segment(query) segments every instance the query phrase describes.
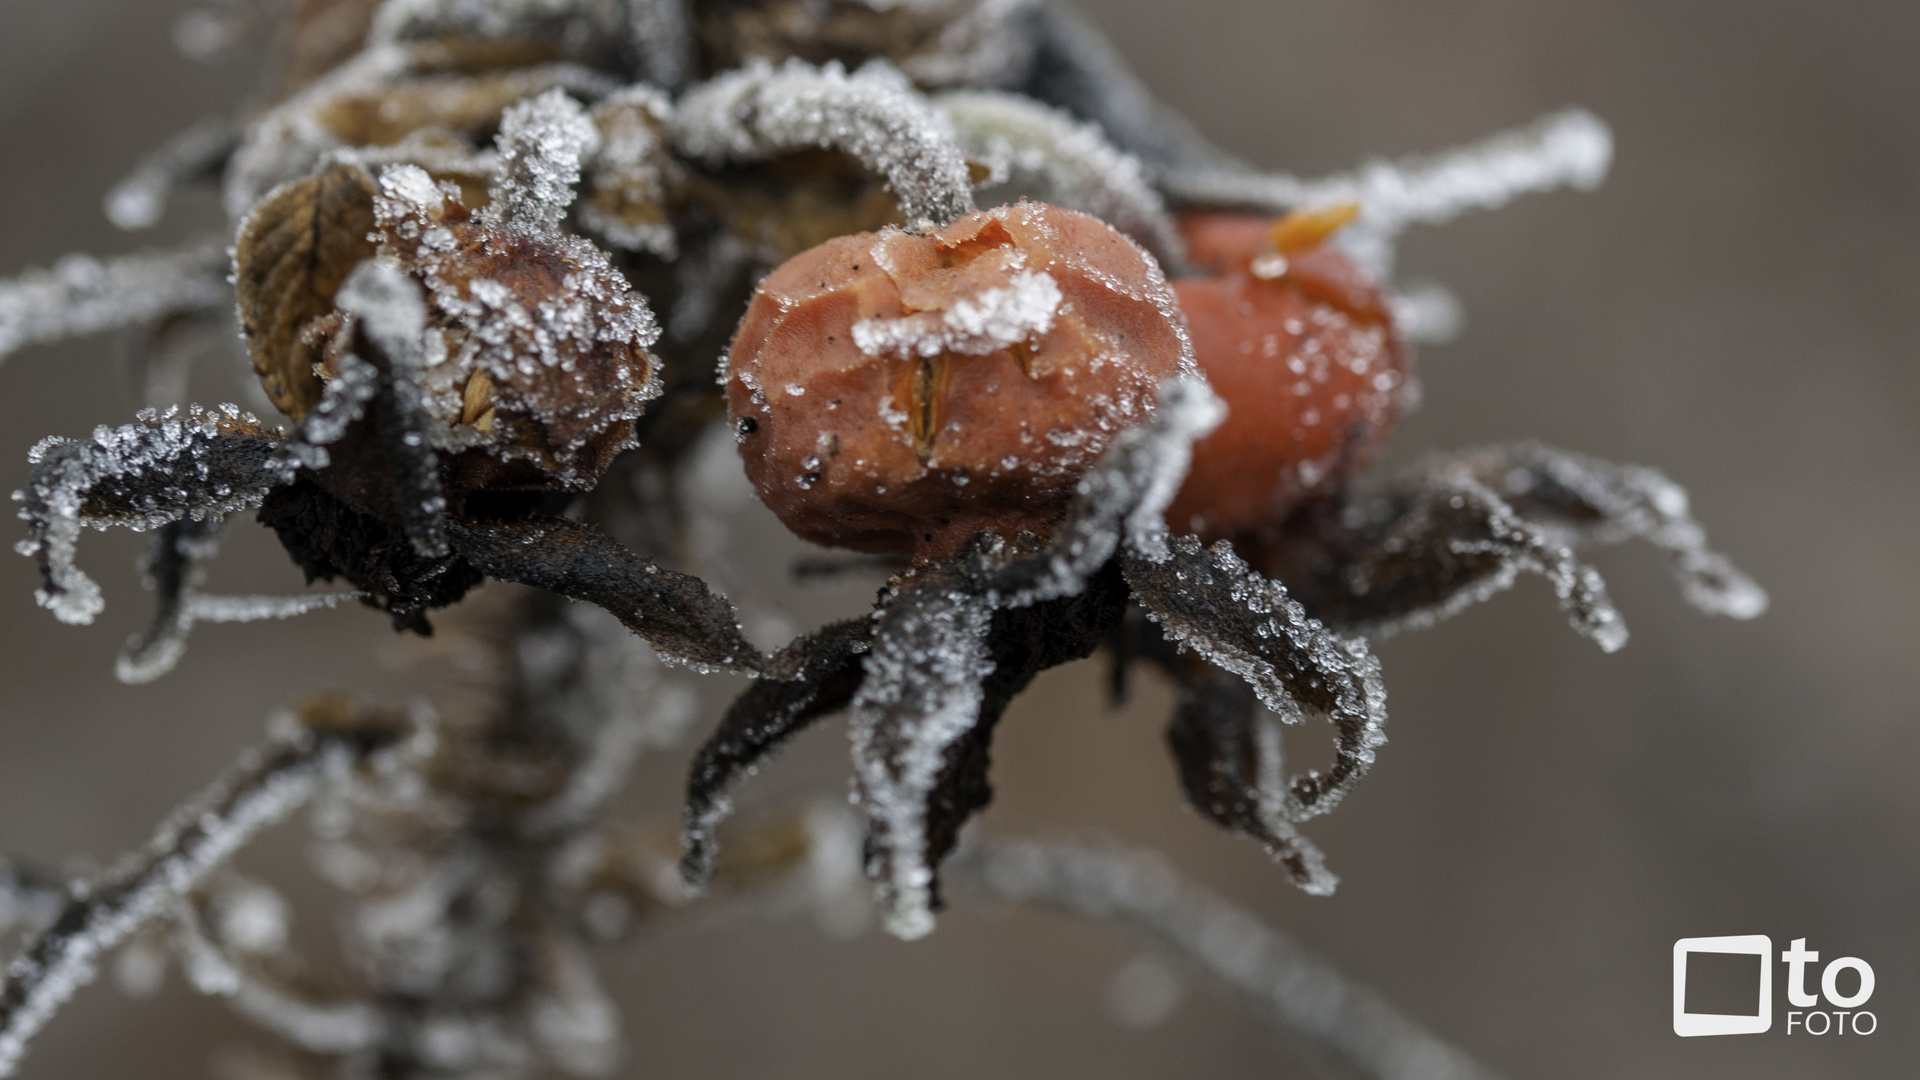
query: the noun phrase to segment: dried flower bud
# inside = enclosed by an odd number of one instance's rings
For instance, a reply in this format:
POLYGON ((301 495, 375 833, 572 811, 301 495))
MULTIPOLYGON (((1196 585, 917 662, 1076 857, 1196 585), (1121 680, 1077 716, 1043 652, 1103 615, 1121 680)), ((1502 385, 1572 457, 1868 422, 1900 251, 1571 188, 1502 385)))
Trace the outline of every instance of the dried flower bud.
POLYGON ((1306 497, 1332 490, 1367 462, 1390 432, 1410 359, 1380 289, 1341 255, 1319 243, 1349 215, 1315 211, 1279 220, 1241 214, 1191 214, 1180 222, 1193 261, 1219 274, 1174 282, 1202 370, 1231 411, 1223 424, 1194 447, 1191 472, 1166 516, 1175 532, 1195 532, 1207 540, 1250 537, 1275 524, 1306 497))
POLYGON ((1044 204, 1025 203, 967 215, 930 236, 894 230, 841 237, 792 258, 760 284, 733 341, 727 384, 731 414, 750 475, 766 504, 796 533, 815 542, 877 552, 951 553, 975 533, 1045 535, 1062 513, 1082 472, 1116 435, 1150 415, 1160 381, 1193 367, 1178 308, 1156 263, 1124 236, 1093 217, 1044 204))

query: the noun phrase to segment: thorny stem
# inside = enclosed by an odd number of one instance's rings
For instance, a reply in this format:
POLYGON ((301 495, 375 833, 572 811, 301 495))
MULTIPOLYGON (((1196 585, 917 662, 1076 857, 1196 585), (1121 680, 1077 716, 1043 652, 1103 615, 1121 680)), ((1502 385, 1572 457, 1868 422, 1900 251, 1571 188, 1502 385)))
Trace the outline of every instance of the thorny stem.
POLYGON ((1354 983, 1285 936, 1207 890, 1180 880, 1156 854, 1119 849, 998 839, 961 850, 946 873, 953 888, 1004 900, 1052 905, 1075 914, 1127 924, 1234 989, 1254 1009, 1331 1048, 1368 1075, 1383 1080, 1496 1080, 1495 1075, 1409 1020, 1373 992, 1354 983))
POLYGON ((11 1076, 29 1041, 67 999, 95 975, 97 958, 125 940, 194 887, 261 830, 281 820, 325 782, 398 739, 401 729, 388 723, 376 725, 360 721, 322 731, 307 727, 246 755, 221 780, 168 818, 142 852, 129 856, 97 881, 70 883, 65 904, 51 926, 32 939, 8 967, 0 991, 0 1076, 11 1076))

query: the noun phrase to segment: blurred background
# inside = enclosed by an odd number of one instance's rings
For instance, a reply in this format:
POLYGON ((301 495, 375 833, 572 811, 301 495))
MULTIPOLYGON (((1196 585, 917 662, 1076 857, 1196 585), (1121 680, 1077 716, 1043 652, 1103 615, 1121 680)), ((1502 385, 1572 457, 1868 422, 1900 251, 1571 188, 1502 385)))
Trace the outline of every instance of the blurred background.
MULTIPOLYGON (((1613 174, 1598 193, 1543 196, 1408 237, 1403 272, 1446 282, 1464 300, 1469 324, 1457 342, 1424 351, 1425 406, 1400 429, 1391 465, 1428 450, 1524 438, 1663 469, 1687 486, 1713 541, 1771 590, 1773 608, 1753 624, 1707 618, 1684 606, 1656 554, 1628 547, 1597 558, 1634 637, 1612 657, 1571 633, 1537 578, 1435 629, 1382 644, 1392 720, 1378 767, 1336 814, 1307 827, 1344 881, 1326 900, 1297 893, 1262 855, 1184 809, 1160 734, 1172 694, 1149 679, 1124 712, 1102 709, 1097 661, 1046 674, 1000 726, 986 829, 1001 835, 1096 834, 1163 851, 1184 873, 1257 913, 1507 1077, 1875 1077, 1907 1075, 1920 1055, 1920 342, 1920 6, 1889 0, 1617 0, 1613 3, 1377 0, 1081 0, 1152 87, 1219 143, 1257 163, 1314 175, 1378 156, 1441 149, 1576 103, 1607 119, 1618 138, 1613 174), (1873 964, 1875 1035, 1681 1039, 1670 1032, 1670 948, 1676 937, 1761 933, 1873 964)), ((601 970, 625 1007, 636 1078, 1335 1076, 1312 1053, 1197 980, 1165 1017, 1124 1023, 1108 1003, 1137 946, 1123 931, 1043 913, 960 905, 928 941, 834 940, 804 920, 746 921, 647 939, 604 957, 601 970)), ((93 627, 63 627, 34 605, 30 562, 0 559, 0 852, 81 868, 142 843, 157 820, 259 738, 266 713, 296 693, 340 686, 391 702, 431 689, 433 672, 401 667, 384 619, 358 608, 255 627, 201 627, 181 668, 148 688, 116 685, 112 658, 148 611, 132 567, 141 539, 111 534, 82 543, 110 605, 93 627)), ((259 85, 255 59, 196 65, 170 45, 180 0, 0 0, 0 276, 75 252, 110 254, 165 243, 221 221, 211 194, 188 196, 155 234, 119 234, 100 213, 101 196, 143 153, 207 113, 228 110, 259 85)), ((52 1023, 24 1063, 24 1078, 218 1076, 223 1054, 267 1041, 173 979, 155 999, 132 1000, 103 980, 52 1023)), ((0 482, 19 486, 33 442, 127 420, 136 407, 111 335, 13 356, 0 373, 0 482)), ((778 572, 800 549, 754 504, 715 507, 732 528, 709 568, 766 634, 866 608, 872 584, 807 590, 778 572)), ((813 731, 747 791, 752 803, 841 795, 847 771, 842 724, 813 731)), ((290 591, 299 577, 266 532, 237 519, 211 583, 218 591, 290 591)), ((716 683, 688 744, 646 758, 624 813, 671 813, 688 752, 732 687, 716 683)), ((241 865, 298 884, 303 828, 274 831, 241 865)), ((196 400, 234 398, 232 371, 213 365, 196 377, 196 400)), ((323 941, 333 928, 325 907, 303 905, 301 931, 323 941)))

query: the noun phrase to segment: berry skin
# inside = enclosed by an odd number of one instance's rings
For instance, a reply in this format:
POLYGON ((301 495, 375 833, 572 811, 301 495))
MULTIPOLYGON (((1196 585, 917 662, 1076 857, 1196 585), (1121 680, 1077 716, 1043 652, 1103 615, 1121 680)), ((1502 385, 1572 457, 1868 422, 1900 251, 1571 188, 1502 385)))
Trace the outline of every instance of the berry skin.
POLYGON ((1291 213, 1277 221, 1243 213, 1184 214, 1179 224, 1194 264, 1214 274, 1174 281, 1201 369, 1230 409, 1226 421, 1194 447, 1191 470, 1166 516, 1172 531, 1253 544, 1302 502, 1336 489, 1369 461, 1391 431, 1410 358, 1380 289, 1323 240, 1354 214, 1351 206, 1291 213))
POLYGON ((1065 510, 1079 477, 1116 435, 1151 415, 1159 382, 1194 368, 1176 302, 1156 263, 1129 240, 1096 218, 1045 204, 1026 202, 967 215, 928 236, 892 229, 837 238, 791 258, 760 283, 732 342, 726 382, 731 418, 750 477, 764 502, 797 534, 819 544, 937 558, 952 554, 978 532, 1009 539, 1026 532, 1045 537, 1065 510))

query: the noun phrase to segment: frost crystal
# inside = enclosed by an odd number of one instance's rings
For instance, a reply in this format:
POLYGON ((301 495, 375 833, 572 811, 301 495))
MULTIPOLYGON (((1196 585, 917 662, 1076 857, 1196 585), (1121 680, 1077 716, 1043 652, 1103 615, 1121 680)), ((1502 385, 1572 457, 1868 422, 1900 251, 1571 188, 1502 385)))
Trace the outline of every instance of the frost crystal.
POLYGON ((210 242, 176 251, 124 256, 104 262, 85 255, 66 256, 49 269, 33 271, 0 283, 0 359, 25 346, 136 324, 177 313, 214 310, 231 303, 232 293, 226 283, 227 257, 224 243, 210 242))
POLYGON ((644 79, 653 85, 670 91, 679 89, 694 74, 695 46, 687 0, 628 0, 628 35, 637 53, 644 79))
POLYGON ((500 160, 500 178, 493 187, 491 201, 481 217, 484 224, 539 233, 558 232, 580 176, 580 159, 599 145, 599 133, 579 104, 558 88, 510 107, 502 116, 497 144, 500 160))
POLYGON ((850 75, 835 61, 817 69, 795 58, 778 68, 762 60, 690 89, 680 102, 669 127, 680 152, 713 165, 764 160, 783 152, 813 147, 839 149, 885 179, 909 222, 947 223, 974 209, 968 168, 948 121, 894 68, 883 61, 873 60, 850 75))
POLYGON ((1159 193, 1153 188, 1139 160, 1113 146, 1098 128, 1014 93, 954 92, 935 98, 935 105, 948 117, 970 157, 986 162, 994 174, 985 187, 999 201, 1012 201, 996 194, 1003 186, 1013 195, 1025 195, 1101 218, 1145 246, 1164 266, 1184 265, 1184 248, 1159 193))
MULTIPOLYGON (((861 352, 874 357, 929 358, 946 353, 985 355, 1046 335, 1063 298, 1056 280, 1045 271, 1015 272, 1007 286, 987 289, 975 295, 960 298, 944 311, 926 311, 895 318, 877 317, 854 323, 850 331, 861 352)), ((877 251, 876 262, 885 262, 877 251)))
POLYGON ((144 412, 139 422, 114 429, 98 427, 89 441, 49 439, 35 447, 30 459, 37 467, 25 490, 14 496, 24 504, 19 516, 29 524, 30 538, 15 546, 19 554, 37 558, 45 583, 35 598, 65 623, 89 623, 104 605, 98 586, 73 563, 81 527, 104 529, 115 525, 143 531, 186 518, 202 520, 256 507, 279 478, 269 459, 277 440, 263 433, 254 418, 227 404, 214 413, 192 406, 186 414, 144 412))
POLYGON ((905 940, 931 932, 934 872, 929 855, 928 802, 952 746, 976 724, 984 697, 982 684, 994 667, 985 641, 994 606, 977 594, 924 582, 896 594, 892 605, 881 614, 865 667, 865 679, 851 706, 850 722, 858 795, 871 823, 869 876, 876 880, 888 931, 905 940))

